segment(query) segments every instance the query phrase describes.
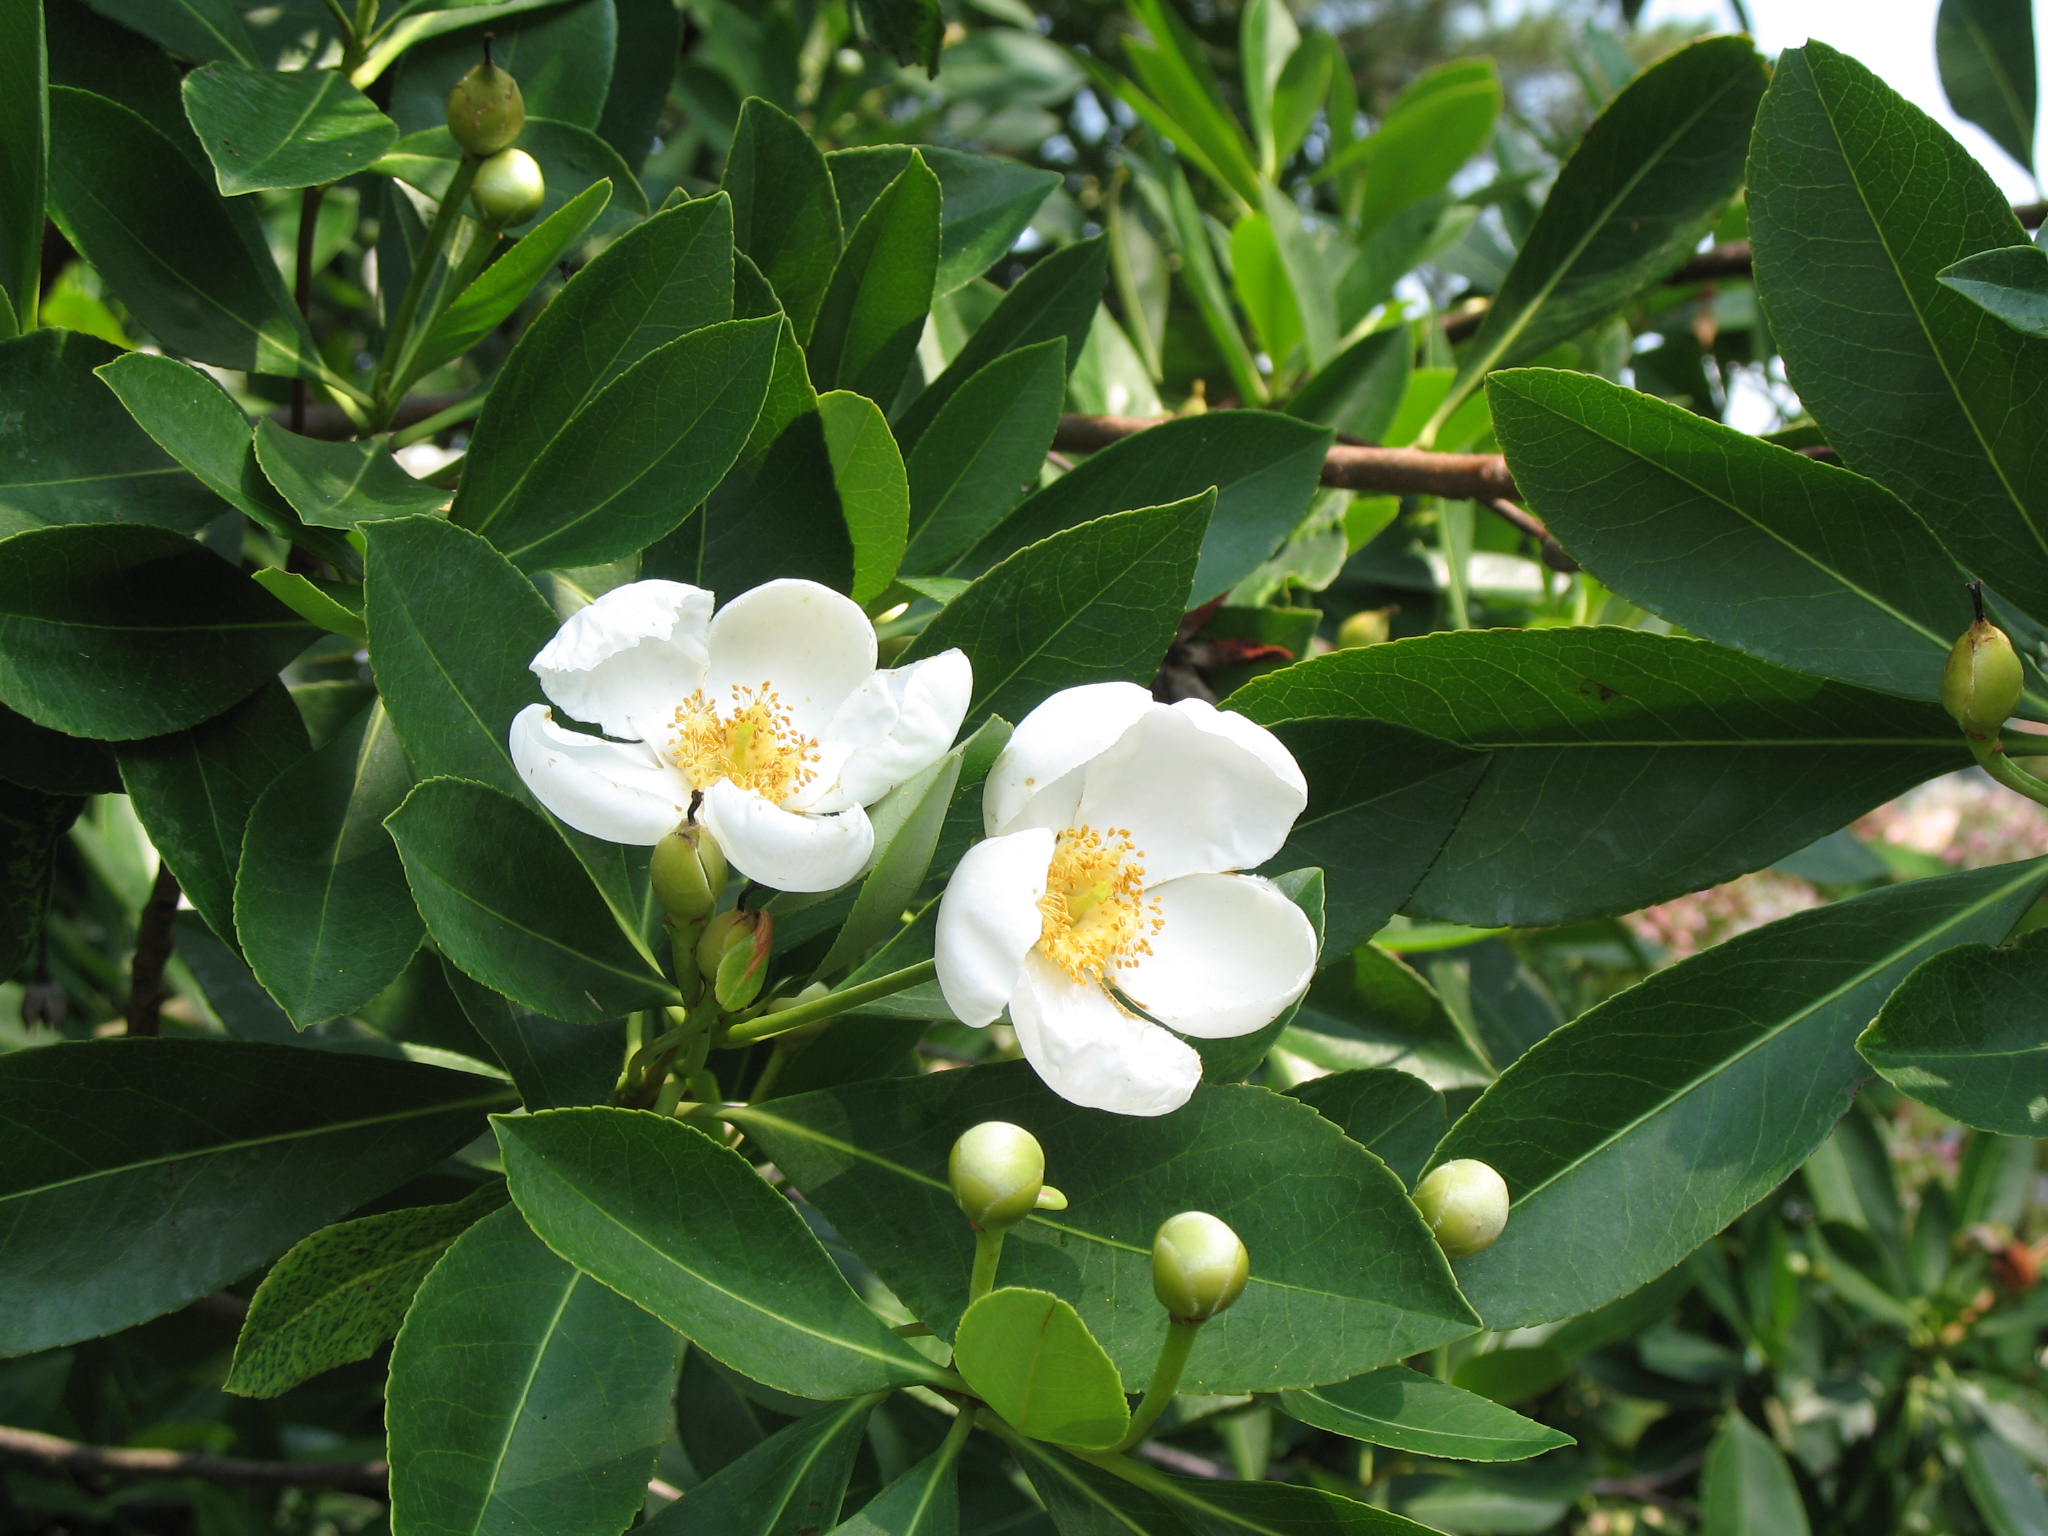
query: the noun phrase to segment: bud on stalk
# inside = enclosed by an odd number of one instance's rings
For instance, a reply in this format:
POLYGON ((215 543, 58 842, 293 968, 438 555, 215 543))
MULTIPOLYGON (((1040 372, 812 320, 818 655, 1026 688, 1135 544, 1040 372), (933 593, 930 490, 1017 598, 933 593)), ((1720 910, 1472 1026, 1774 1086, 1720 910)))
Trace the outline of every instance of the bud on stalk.
POLYGON ((949 1159, 949 1177, 954 1198, 971 1223, 982 1229, 1007 1228, 1037 1209, 1042 1195, 1045 1165, 1042 1147, 1030 1132, 1008 1122, 990 1121, 973 1126, 954 1143, 949 1159))
POLYGON ((677 926, 709 919, 716 911, 728 877, 728 864, 717 841, 699 824, 685 823, 655 845, 649 865, 653 893, 669 919, 677 926))
POLYGON ((541 207, 546 197, 545 180, 539 164, 523 150, 509 147, 482 160, 477 169, 471 193, 472 204, 483 224, 495 230, 517 225, 531 218, 541 207))
POLYGON ((1969 584, 1978 617, 1958 640, 1947 661, 1941 684, 1941 703, 1967 734, 1977 738, 1993 737, 2016 708, 2024 688, 2024 668, 2007 634, 1984 618, 1981 581, 1969 584))
POLYGON ((465 73, 451 90, 446 106, 447 124, 458 146, 474 157, 491 157, 514 143, 523 129, 526 115, 521 91, 512 74, 497 66, 490 56, 490 37, 485 37, 485 60, 465 73))
POLYGON ((1449 1161, 1428 1173, 1411 1196, 1446 1256, 1453 1260, 1469 1257, 1493 1245, 1505 1229, 1509 1213, 1509 1193, 1503 1178, 1490 1165, 1472 1158, 1449 1161))
POLYGON ((1155 1295, 1174 1321, 1185 1323, 1203 1323, 1224 1311, 1240 1297, 1249 1279, 1249 1256, 1244 1244, 1231 1227, 1207 1212, 1191 1211, 1172 1216, 1157 1231, 1152 1252, 1155 1295))
POLYGON ((774 930, 771 914, 733 909, 712 917, 697 945, 698 970, 710 987, 720 1008, 733 1013, 751 1005, 763 990, 774 930))

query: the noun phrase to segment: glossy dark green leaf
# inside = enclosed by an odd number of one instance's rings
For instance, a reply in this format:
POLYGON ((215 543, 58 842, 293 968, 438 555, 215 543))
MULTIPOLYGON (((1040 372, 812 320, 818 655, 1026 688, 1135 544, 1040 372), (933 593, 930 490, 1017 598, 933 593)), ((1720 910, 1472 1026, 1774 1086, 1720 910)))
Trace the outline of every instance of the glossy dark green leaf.
POLYGON ((1961 571, 1909 508, 1871 480, 1725 427, 1677 406, 1582 373, 1529 369, 1494 375, 1488 390, 1494 422, 1519 488, 1565 547, 1607 585, 1689 631, 1786 667, 1913 698, 1938 700, 1943 662, 1968 616, 1961 571))
POLYGON ((867 397, 847 391, 833 391, 819 396, 818 407, 842 513, 853 545, 854 571, 850 595, 863 604, 880 596, 892 584, 904 555, 910 511, 909 488, 904 462, 881 408, 867 397))
MULTIPOLYGON (((1058 172, 936 146, 919 145, 915 150, 938 179, 941 192, 941 239, 934 284, 934 297, 948 295, 983 274, 1014 245, 1059 180, 1058 172)), ((908 145, 873 145, 836 150, 825 156, 844 224, 854 225, 909 162, 912 150, 908 145)))
POLYGON ((961 1318, 956 1334, 954 1365, 973 1392, 1013 1428, 1030 1438, 1083 1449, 1110 1450, 1123 1440, 1131 1417, 1117 1369, 1070 1304, 1049 1292, 1005 1286, 977 1299, 961 1318))
MULTIPOLYGON (((638 181, 616 151, 593 131, 580 125, 529 114, 518 145, 542 166, 546 189, 537 216, 550 218, 602 181, 611 183, 614 198, 604 214, 607 225, 627 224, 647 213, 647 201, 638 181)), ((460 154, 446 126, 417 131, 402 138, 370 169, 392 176, 438 200, 451 183, 460 154)))
POLYGON ((236 884, 235 929, 245 956, 262 985, 300 1028, 352 1011, 378 994, 404 970, 425 934, 397 854, 381 823, 413 785, 404 754, 381 706, 373 705, 361 718, 275 778, 250 811, 236 884))
POLYGON ((579 1106, 607 1101, 618 1083, 627 1053, 623 1020, 597 1025, 580 1024, 541 1015, 479 984, 452 965, 444 964, 443 977, 468 1020, 510 1074, 528 1110, 579 1106))
POLYGON ((813 381, 822 389, 849 389, 883 403, 892 402, 914 355, 930 308, 939 241, 939 183, 916 155, 849 232, 805 345, 813 381))
POLYGON ((1701 1478, 1701 1536, 1806 1536, 1810 1529, 1797 1484, 1782 1451, 1739 1411, 1731 1411, 1713 1440, 1701 1478))
POLYGON ((700 1531, 717 1531, 722 1536, 791 1536, 807 1527, 823 1531, 836 1517, 851 1477, 875 1398, 859 1397, 825 1408, 790 1423, 724 1467, 677 1502, 636 1528, 646 1536, 697 1536, 700 1531))
POLYGON ((956 1467, 964 1425, 957 1424, 941 1447, 898 1476, 855 1513, 833 1528, 829 1536, 958 1536, 960 1520, 959 1476, 956 1467))
POLYGON ((1442 633, 1330 654, 1251 681, 1229 703, 1262 724, 1334 715, 1380 719, 1492 754, 1458 824, 1406 907, 1412 913, 1483 926, 1553 923, 1641 907, 1757 868, 1808 843, 1922 779, 1958 766, 1953 723, 1941 710, 1796 674, 1706 642, 1612 628, 1442 633))
POLYGON ((2033 167, 2037 104, 2034 25, 2030 0, 1943 0, 1936 17, 1935 50, 1943 91, 1955 113, 1982 128, 2023 167, 2033 167))
POLYGON ((366 1358, 396 1334, 417 1288, 452 1242, 477 1220, 505 1202, 503 1186, 493 1183, 458 1201, 386 1212, 328 1226, 299 1242, 274 1265, 251 1300, 224 1389, 250 1397, 274 1397, 325 1371, 366 1358))
POLYGON ((735 245, 758 265, 800 334, 809 334, 844 243, 840 203, 825 158, 807 130, 781 109, 760 98, 744 101, 720 184, 731 200, 735 245))
POLYGON ((49 134, 48 55, 41 0, 14 0, 0 11, 0 143, 8 147, 0 162, 0 237, 0 312, 0 337, 33 328, 40 284, 40 260, 45 204, 49 134))
POLYGON ((267 479, 303 521, 321 528, 346 529, 382 519, 438 513, 448 507, 450 493, 412 477, 392 458, 388 441, 327 441, 295 435, 271 419, 258 422, 254 437, 255 458, 267 479))
POLYGON ((2048 389, 2048 341, 2021 335, 1939 281, 1939 273, 1975 253, 2020 244, 2026 236, 1990 176, 1962 146, 1860 64, 1818 42, 1783 55, 1758 119, 1749 196, 1758 291, 1792 384, 1843 462, 1897 492, 1971 573, 2029 611, 2048 612, 2048 444, 2036 427, 2035 404, 2048 389))
POLYGON ((45 329, 0 344, 0 536, 57 523, 147 522, 191 534, 222 513, 222 504, 142 431, 94 372, 122 354, 105 342, 76 331, 45 329))
POLYGON ((1189 585, 1216 497, 1205 491, 1177 503, 1103 516, 1026 547, 977 579, 924 628, 905 656, 906 662, 960 647, 974 666, 974 691, 967 715, 972 722, 991 712, 1014 721, 1056 689, 1109 680, 1150 682, 1189 602, 1189 585))
POLYGON ((917 63, 936 76, 945 22, 937 0, 852 0, 862 33, 875 44, 888 51, 901 64, 917 63))
POLYGON ((1406 325, 1363 336, 1332 358, 1289 399, 1284 410, 1290 416, 1327 426, 1366 443, 1380 443, 1394 419, 1412 377, 1413 343, 1406 325))
POLYGON ((1971 1126, 2011 1135, 2039 1137, 2048 1127, 2048 1045, 2040 1026, 2048 1000, 2048 933, 2036 932, 2005 949, 1964 944, 1935 957, 1915 971, 1893 995, 1857 1043, 1865 1059, 1900 1090, 1971 1126))
POLYGON ((1718 211, 1741 187, 1752 122, 1765 86, 1764 64, 1747 36, 1705 38, 1680 49, 1643 72, 1607 105, 1562 168, 1460 367, 1455 385, 1437 414, 1440 422, 1486 372, 1529 359, 1608 319, 1639 291, 1681 264, 1718 211))
POLYGON ((1446 1127, 1446 1113, 1442 1095, 1419 1077, 1393 1068, 1364 1068, 1332 1073, 1300 1084, 1287 1092, 1342 1128, 1348 1136, 1375 1153, 1407 1186, 1415 1184, 1446 1127))
POLYGON ((999 1270, 1003 1283, 1053 1290, 1075 1306, 1132 1387, 1143 1386, 1158 1350, 1163 1321, 1150 1299, 1150 1241, 1163 1216, 1182 1209, 1206 1209, 1232 1224, 1254 1256, 1249 1288, 1231 1310, 1203 1327, 1183 1381, 1186 1391, 1242 1392, 1341 1380, 1471 1331, 1472 1323, 1402 1186, 1381 1163, 1303 1105, 1258 1087, 1202 1086, 1187 1107, 1159 1120, 1110 1116, 1072 1106, 1043 1087, 1027 1065, 1016 1062, 823 1090, 734 1111, 734 1117, 914 1313, 947 1337, 960 1320, 974 1241, 953 1203, 944 1171, 952 1141, 970 1124, 996 1118, 1026 1127, 1045 1147, 1049 1178, 1069 1194, 1069 1210, 1037 1213, 1009 1231, 999 1270), (1116 1179, 1090 1178, 1088 1169, 1116 1168, 1116 1179), (1299 1171, 1317 1168, 1312 1195, 1299 1171))
POLYGON ((1217 488, 1216 508, 1194 577, 1193 598, 1198 603, 1229 590, 1269 557, 1306 514, 1332 437, 1328 429, 1269 412, 1227 411, 1181 418, 1120 440, 1032 496, 950 568, 953 575, 976 575, 996 560, 1059 531, 1127 507, 1192 496, 1212 485, 1217 488))
POLYGON ((1315 1427, 1380 1446, 1432 1456, 1471 1461, 1514 1461, 1574 1443, 1573 1438, 1483 1397, 1396 1364, 1346 1382, 1280 1394, 1280 1406, 1292 1416, 1315 1427))
POLYGON ((731 205, 720 195, 668 209, 627 232, 575 276, 522 337, 497 376, 474 433, 455 516, 466 524, 491 515, 564 425, 606 385, 656 349, 690 332, 732 317, 731 205))
POLYGON ((84 795, 120 792, 121 782, 113 750, 107 744, 51 731, 0 705, 0 778, 22 787, 60 795, 84 795))
POLYGON ((6 870, 7 882, 0 890, 0 979, 12 980, 23 974, 37 958, 51 898, 59 842, 84 805, 83 798, 24 787, 0 780, 0 869, 6 870))
POLYGON ((430 778, 415 787, 385 823, 398 848, 412 895, 437 946, 450 961, 479 982, 549 1017, 593 1024, 638 1009, 677 1002, 675 990, 620 927, 612 911, 552 828, 525 804, 485 785, 454 778, 430 778))
POLYGON ((45 726, 79 736, 121 741, 184 729, 210 718, 251 693, 304 648, 314 631, 234 568, 192 539, 147 525, 83 524, 32 529, 0 542, 0 701, 45 726))
POLYGON ((230 57, 252 65, 256 60, 255 51, 244 22, 233 0, 89 0, 92 8, 162 44, 170 53, 197 62, 230 57))
POLYGON ((903 567, 912 573, 943 570, 1004 519, 1035 484, 1059 419, 1066 375, 1064 340, 1056 338, 1001 355, 952 395, 920 437, 908 459, 911 536, 903 567))
POLYGON ((462 1233, 421 1284, 392 1351, 387 1412, 392 1518, 396 1529, 456 1533, 545 1531, 557 1536, 615 1536, 642 1506, 657 1449, 668 1432, 680 1342, 668 1327, 555 1256, 528 1229, 516 1210, 500 1209, 462 1233))
POLYGON ((1288 1050, 1329 1071, 1347 1073, 1360 1069, 1385 1068, 1411 1073, 1438 1090, 1485 1085, 1495 1076, 1491 1059, 1452 1016, 1429 983, 1400 958, 1372 945, 1362 945, 1318 974, 1281 1041, 1288 1050))
POLYGON ((680 1121, 641 1111, 591 1107, 497 1120, 513 1199, 552 1249, 669 1324, 725 1363, 773 1388, 809 1397, 838 1397, 936 1379, 938 1368, 894 1335, 850 1288, 793 1207, 732 1150, 680 1121))
POLYGON ((22 1354, 108 1333, 176 1309, 238 1278, 307 1235, 437 1162, 479 1133, 487 1110, 507 1106, 509 1090, 491 1080, 396 1059, 235 1042, 147 1038, 60 1044, 0 1056, 0 1119, 11 1151, 0 1171, 0 1220, 27 1261, 8 1264, 0 1283, 0 1355, 22 1354))
POLYGON ((80 89, 51 88, 51 214, 72 244, 110 284, 139 321, 164 344, 201 361, 234 368, 291 376, 320 373, 315 347, 267 247, 253 204, 226 204, 177 145, 143 118, 119 104, 80 89))
POLYGON ((220 59, 186 75, 182 87, 186 111, 203 149, 212 162, 220 192, 229 196, 268 189, 296 189, 336 182, 369 166, 398 138, 398 128, 338 69, 272 70, 220 59))
POLYGON ((1556 1032, 1511 1066, 1451 1130, 1435 1159, 1478 1158, 1501 1171, 1514 1202, 1506 1232, 1494 1246, 1458 1264, 1461 1287, 1493 1328, 1564 1318, 1622 1295, 1667 1269, 1777 1185, 1823 1141, 1868 1070, 1854 1048, 1856 1037, 1894 987, 1930 955, 1958 943, 1997 941, 2040 893, 2048 868, 2037 860, 1895 886, 1779 920, 1659 972, 1556 1032))
POLYGON ((2048 251, 2028 243, 1978 252, 1941 270, 1937 275, 1940 283, 1965 297, 2012 328, 2032 337, 2048 337, 2048 251))

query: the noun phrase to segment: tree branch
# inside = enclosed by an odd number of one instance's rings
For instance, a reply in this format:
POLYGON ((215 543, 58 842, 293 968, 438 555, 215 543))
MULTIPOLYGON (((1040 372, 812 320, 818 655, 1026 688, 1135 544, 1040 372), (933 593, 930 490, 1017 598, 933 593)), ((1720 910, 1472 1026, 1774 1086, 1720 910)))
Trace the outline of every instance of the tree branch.
POLYGON ((189 1478, 222 1485, 265 1488, 330 1488, 382 1498, 388 1495, 388 1465, 382 1460, 363 1463, 265 1462, 147 1449, 92 1446, 27 1429, 0 1426, 0 1461, 37 1466, 47 1471, 92 1474, 128 1479, 189 1478))
POLYGON ((167 864, 160 862, 151 893, 140 914, 131 974, 131 987, 126 1013, 126 1033, 131 1036, 155 1036, 158 1032, 160 1010, 165 995, 164 974, 174 946, 174 926, 181 893, 179 883, 167 864))

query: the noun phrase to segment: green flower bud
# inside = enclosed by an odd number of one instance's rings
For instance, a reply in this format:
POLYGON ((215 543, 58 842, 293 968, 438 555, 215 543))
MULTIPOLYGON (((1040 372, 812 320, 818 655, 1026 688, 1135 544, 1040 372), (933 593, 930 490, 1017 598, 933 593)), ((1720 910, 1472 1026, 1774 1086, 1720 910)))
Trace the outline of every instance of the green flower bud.
POLYGON ((460 77, 447 99, 447 123, 452 136, 463 150, 476 157, 493 156, 516 142, 524 126, 526 114, 521 91, 514 77, 489 59, 487 47, 485 60, 460 77))
POLYGON ((1040 1144, 1029 1132, 1013 1124, 991 1120, 972 1127, 955 1142, 949 1158, 949 1175, 954 1198, 971 1223, 982 1229, 1002 1229, 1020 1221, 1038 1207, 1043 1190, 1044 1156, 1040 1144))
POLYGON ((1941 684, 1942 704, 1967 734, 1978 737, 1992 737, 2011 715, 2024 689, 2023 665, 2006 633, 1981 617, 1959 639, 1948 658, 1941 684))
POLYGON ((525 150, 505 149, 480 162, 472 188, 472 204, 483 223, 494 230, 521 224, 537 213, 545 198, 545 181, 539 164, 525 150))
POLYGON ((1390 609, 1374 609, 1355 612, 1342 622, 1338 631, 1336 644, 1339 649, 1361 647, 1386 642, 1390 637, 1390 609))
POLYGON ((1446 1256, 1457 1261, 1490 1247, 1504 1231, 1509 1215, 1509 1192, 1503 1179, 1490 1165, 1474 1159, 1461 1159, 1445 1163, 1428 1173, 1411 1196, 1446 1256))
POLYGON ((1158 1229, 1152 1249, 1154 1293, 1173 1319, 1187 1323, 1204 1323, 1232 1305, 1242 1293, 1250 1276, 1249 1255, 1241 1239, 1225 1222, 1205 1212, 1191 1211, 1172 1216, 1158 1229))
POLYGON ((719 844, 702 826, 687 822, 656 844, 651 857, 650 872, 654 895, 671 921, 679 926, 709 918, 716 910, 727 880, 727 863, 719 844))
POLYGON ((720 1007, 730 1012, 746 1008, 758 997, 766 977, 773 936, 773 918, 767 912, 747 912, 736 909, 718 914, 707 925, 697 947, 698 966, 720 1007))

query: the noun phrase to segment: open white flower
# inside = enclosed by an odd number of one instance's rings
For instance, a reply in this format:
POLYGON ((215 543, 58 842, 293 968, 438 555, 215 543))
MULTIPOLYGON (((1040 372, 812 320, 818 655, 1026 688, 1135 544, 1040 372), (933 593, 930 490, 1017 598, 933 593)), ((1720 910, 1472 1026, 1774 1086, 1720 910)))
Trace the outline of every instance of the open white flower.
POLYGON ((1172 1031, 1207 1039, 1244 1035, 1270 1022, 1306 991, 1318 947, 1310 921, 1276 886, 1239 872, 1277 853, 1306 803, 1306 784, 1293 758, 1269 731, 1196 700, 1163 706, 1135 685, 1114 683, 1065 690, 1026 714, 990 773, 983 798, 986 839, 965 854, 942 899, 936 939, 937 976, 948 1005, 965 1024, 985 1026, 1007 1009, 1025 1055, 1050 1087, 1076 1104, 1134 1115, 1162 1115, 1186 1102, 1200 1079, 1201 1058, 1172 1031))
POLYGON ((598 726, 612 739, 566 730, 543 705, 530 705, 514 719, 509 737, 513 760, 541 803, 578 831, 618 843, 654 845, 694 811, 741 873, 777 890, 830 891, 857 877, 873 851, 873 829, 863 808, 940 757, 952 744, 971 695, 971 668, 958 649, 894 670, 877 670, 876 632, 859 606, 829 588, 804 580, 776 580, 741 594, 715 612, 712 593, 672 581, 644 580, 612 590, 572 616, 531 663, 547 696, 567 714, 598 726))

